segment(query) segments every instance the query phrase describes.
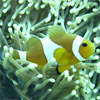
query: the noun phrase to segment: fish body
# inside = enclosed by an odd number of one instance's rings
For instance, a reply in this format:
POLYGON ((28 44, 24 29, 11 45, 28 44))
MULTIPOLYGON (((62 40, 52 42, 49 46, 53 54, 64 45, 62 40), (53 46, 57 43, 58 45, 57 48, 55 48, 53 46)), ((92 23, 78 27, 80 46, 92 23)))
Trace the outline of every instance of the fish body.
POLYGON ((40 68, 42 69, 45 64, 49 61, 50 61, 50 59, 54 57, 56 60, 58 64, 57 71, 58 73, 62 73, 63 71, 68 70, 70 66, 75 64, 81 61, 83 61, 89 57, 94 53, 95 49, 95 48, 92 42, 78 35, 72 34, 67 34, 64 29, 60 26, 58 25, 53 26, 49 27, 48 31, 49 37, 44 38, 40 38, 35 36, 31 36, 26 43, 26 45, 27 51, 22 51, 14 50, 13 57, 15 59, 19 59, 26 60, 30 61, 34 63, 37 63, 39 67, 40 68))

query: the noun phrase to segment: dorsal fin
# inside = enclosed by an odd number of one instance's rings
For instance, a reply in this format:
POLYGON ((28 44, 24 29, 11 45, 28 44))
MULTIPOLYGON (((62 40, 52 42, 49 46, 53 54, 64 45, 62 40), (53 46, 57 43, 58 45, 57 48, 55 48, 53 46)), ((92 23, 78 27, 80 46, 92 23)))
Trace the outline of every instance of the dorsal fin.
MULTIPOLYGON (((66 33, 62 26, 58 25, 53 26, 49 27, 48 32, 49 36, 52 41, 55 41, 56 38, 59 38, 64 36, 65 34, 66 36, 66 33)), ((56 42, 57 42, 57 41, 56 40, 56 42)))
POLYGON ((43 46, 39 38, 35 36, 31 36, 33 37, 30 37, 26 44, 27 51, 26 55, 27 53, 27 60, 32 62, 38 64, 39 68, 42 68, 44 65, 45 63, 46 65, 47 61, 46 57, 44 53, 43 46))
POLYGON ((67 34, 62 26, 58 25, 54 25, 54 26, 49 27, 48 32, 50 39, 57 44, 60 45, 66 49, 66 50, 71 51, 72 47, 73 40, 75 39, 76 35, 74 34, 67 34))
POLYGON ((30 48, 34 48, 32 47, 35 46, 35 44, 39 42, 39 39, 37 37, 33 36, 32 36, 27 40, 26 44, 26 48, 28 51, 32 49, 30 48))

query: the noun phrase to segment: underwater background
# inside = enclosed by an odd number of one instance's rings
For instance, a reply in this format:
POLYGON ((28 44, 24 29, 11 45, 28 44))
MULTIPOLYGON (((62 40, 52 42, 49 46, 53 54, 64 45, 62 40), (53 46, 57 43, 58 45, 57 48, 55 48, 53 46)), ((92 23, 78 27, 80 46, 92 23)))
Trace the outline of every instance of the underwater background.
POLYGON ((100 100, 100 0, 0 0, 0 100, 100 100), (95 53, 89 58, 85 61, 71 66, 69 70, 67 70, 59 75, 56 72, 55 59, 53 58, 44 66, 42 70, 38 69, 37 65, 34 63, 27 61, 23 61, 19 59, 15 60, 12 58, 13 50, 14 49, 25 51, 26 49, 26 45, 25 43, 28 38, 33 34, 39 37, 43 37, 43 38, 48 35, 48 27, 52 25, 58 25, 56 24, 63 26, 63 28, 67 30, 65 31, 70 34, 70 33, 79 35, 83 37, 92 41, 92 42, 95 46, 95 53))

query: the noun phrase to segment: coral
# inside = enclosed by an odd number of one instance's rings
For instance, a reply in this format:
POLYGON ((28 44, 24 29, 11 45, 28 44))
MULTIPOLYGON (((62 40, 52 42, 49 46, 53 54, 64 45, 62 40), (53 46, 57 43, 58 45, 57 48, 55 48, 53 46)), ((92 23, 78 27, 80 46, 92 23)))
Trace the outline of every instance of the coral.
MULTIPOLYGON (((0 64, 2 64, 3 68, 7 70, 6 74, 5 74, 13 83, 14 87, 17 91, 21 98, 25 100, 100 100, 100 57, 99 59, 100 53, 100 18, 100 0, 0 0, 0 60, 0 64), (78 34, 84 37, 85 38, 87 38, 93 42, 96 48, 95 52, 90 58, 83 62, 77 64, 70 67, 70 69, 64 72, 60 75, 59 76, 56 72, 56 62, 54 58, 44 66, 42 70, 39 69, 37 64, 29 62, 30 61, 23 61, 19 59, 15 60, 12 58, 13 50, 14 49, 22 50, 22 51, 26 50, 26 46, 25 44, 28 38, 33 34, 37 36, 42 37, 48 36, 48 34, 47 30, 50 25, 55 25, 57 24, 62 25, 68 34, 72 33, 73 34, 78 34), (16 78, 13 77, 16 76, 16 78)), ((0 90, 2 87, 2 85, 0 85, 0 90)), ((17 97, 14 98, 17 99, 17 97)))

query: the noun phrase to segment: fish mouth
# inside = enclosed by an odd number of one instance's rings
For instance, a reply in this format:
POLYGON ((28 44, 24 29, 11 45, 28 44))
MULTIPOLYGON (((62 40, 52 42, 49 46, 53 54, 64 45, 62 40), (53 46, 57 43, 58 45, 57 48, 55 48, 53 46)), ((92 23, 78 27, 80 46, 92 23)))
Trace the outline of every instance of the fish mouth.
POLYGON ((93 45, 90 50, 91 50, 92 53, 96 52, 95 51, 95 46, 93 45))
POLYGON ((95 46, 94 45, 89 49, 90 50, 86 52, 91 54, 89 55, 92 55, 95 51, 95 46))

